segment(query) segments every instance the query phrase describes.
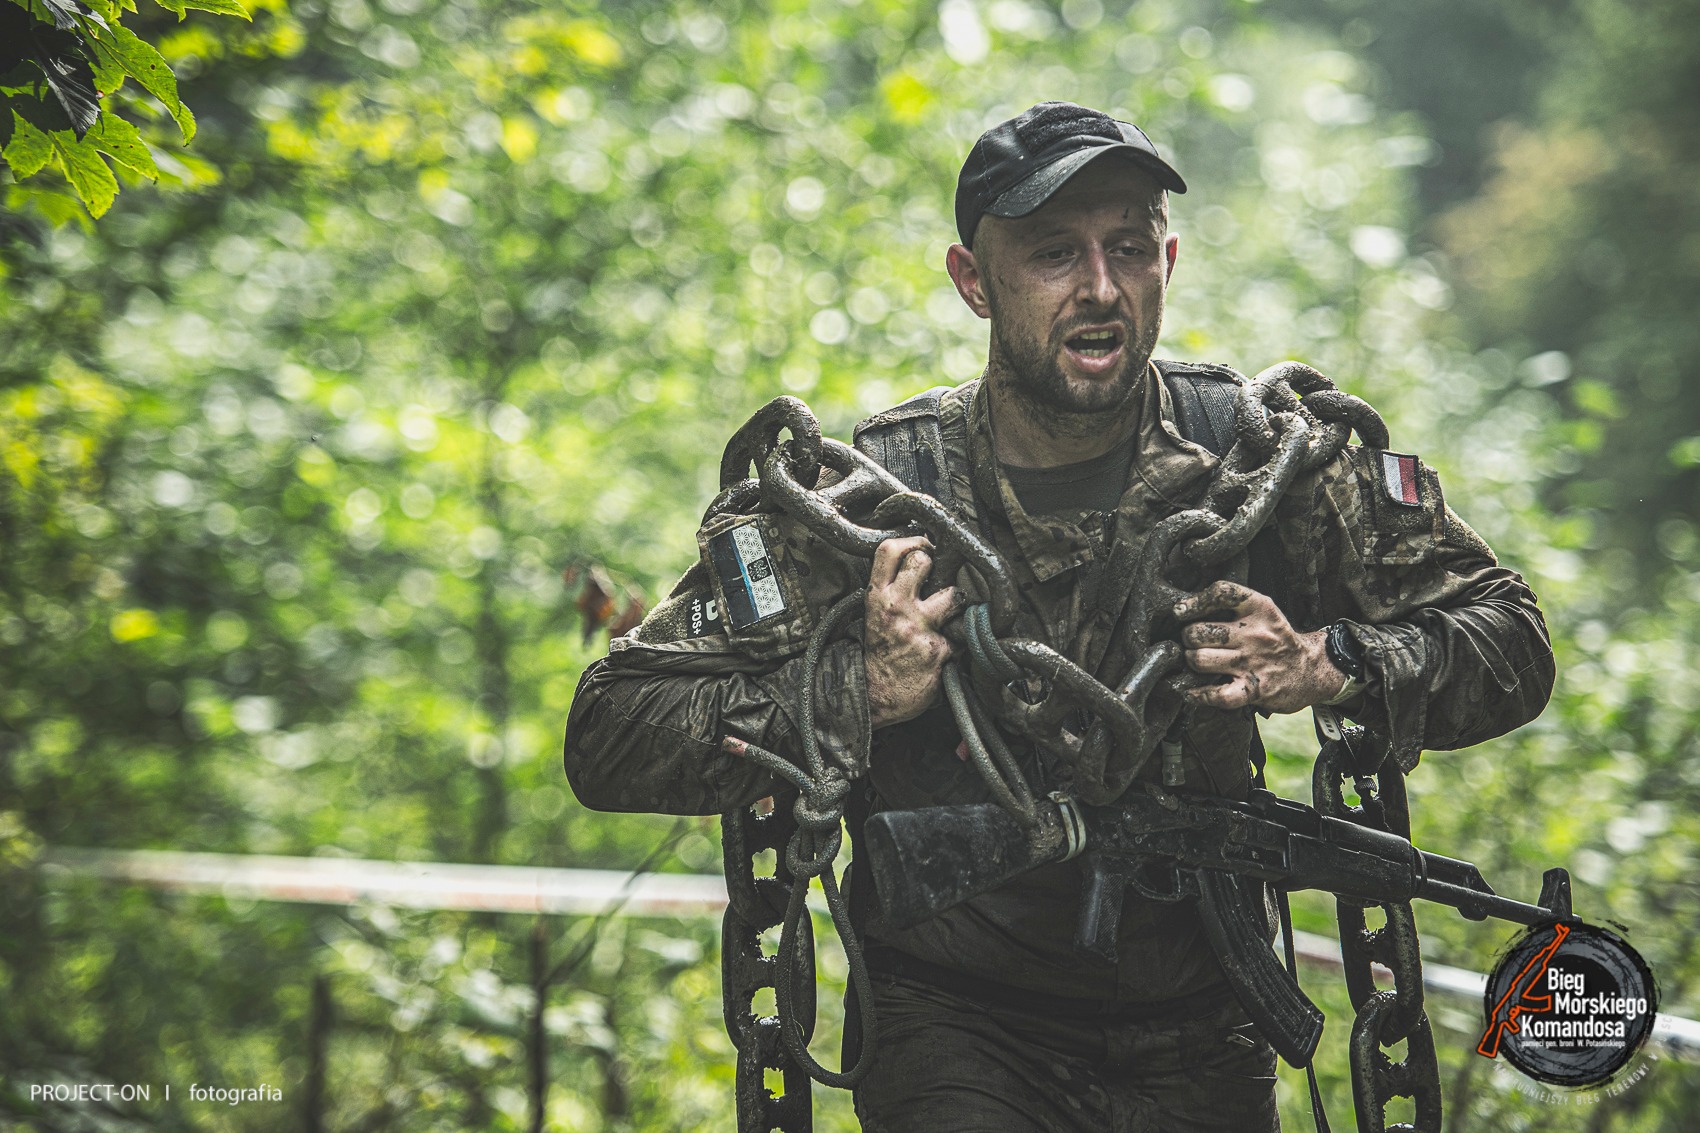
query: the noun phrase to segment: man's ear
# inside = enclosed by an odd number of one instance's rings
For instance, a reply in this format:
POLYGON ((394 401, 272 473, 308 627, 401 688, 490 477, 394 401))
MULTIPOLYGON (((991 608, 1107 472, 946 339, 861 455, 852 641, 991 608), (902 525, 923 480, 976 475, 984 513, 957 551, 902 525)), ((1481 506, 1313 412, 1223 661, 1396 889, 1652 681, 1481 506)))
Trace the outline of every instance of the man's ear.
POLYGON ((1165 287, 1169 283, 1177 260, 1179 239, 1178 234, 1168 234, 1164 242, 1165 262, 1165 287))
POLYGON ((991 308, 984 291, 979 265, 973 252, 963 244, 955 243, 948 249, 946 259, 946 268, 959 294, 972 311, 981 319, 990 319, 991 308))

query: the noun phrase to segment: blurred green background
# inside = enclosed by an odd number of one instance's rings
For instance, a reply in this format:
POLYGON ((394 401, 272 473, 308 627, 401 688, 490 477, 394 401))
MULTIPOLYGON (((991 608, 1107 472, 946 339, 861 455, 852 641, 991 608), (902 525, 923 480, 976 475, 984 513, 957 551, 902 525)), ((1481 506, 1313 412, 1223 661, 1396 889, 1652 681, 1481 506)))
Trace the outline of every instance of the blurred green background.
MULTIPOLYGON (((1410 782, 1419 843, 1478 863, 1504 893, 1531 898, 1547 865, 1573 868, 1580 913, 1621 925, 1656 968, 1668 1012, 1699 1013, 1700 520, 1700 4, 1675 0, 1261 0, 780 0, 767 4, 304 0, 264 6, 250 24, 145 9, 129 21, 170 59, 201 125, 191 150, 156 146, 167 186, 130 183, 98 222, 67 220, 50 171, 0 187, 0 1128, 306 1129, 314 986, 328 997, 322 1127, 333 1131, 530 1129, 527 1041, 533 932, 551 956, 581 958, 547 997, 549 1130, 731 1128, 731 1061, 719 1016, 717 926, 708 920, 566 919, 301 906, 164 894, 48 875, 34 865, 48 847, 147 848, 587 867, 716 871, 713 821, 588 814, 559 772, 558 738, 578 672, 605 648, 607 623, 655 600, 688 563, 723 441, 752 409, 783 391, 805 397, 832 434, 911 391, 978 373, 985 337, 942 273, 955 169, 980 130, 1040 99, 1068 97, 1137 121, 1170 152, 1194 189, 1172 208, 1182 245, 1161 352, 1255 371, 1288 356, 1312 363, 1381 408, 1398 447, 1440 468, 1450 501, 1541 594, 1560 657, 1559 691, 1540 721, 1479 749, 1428 755, 1410 782), (105 1111, 30 1105, 27 1085, 46 1081, 177 1082, 173 1101, 105 1111), (186 1084, 280 1087, 284 1103, 225 1106, 188 1102, 186 1084)), ((1691 1130, 1700 1101, 1700 1068, 1660 1060, 1632 1090, 1582 1106, 1532 1102, 1476 1054, 1473 1006, 1435 999, 1450 1130, 1691 1130)), ((1428 957, 1483 971, 1513 933, 1421 909, 1428 957)), ((1349 1123, 1343 990, 1309 975, 1331 1018, 1321 1065, 1337 1128, 1349 1123)), ((1274 721, 1272 783, 1293 797, 1308 792, 1308 722, 1274 721)), ((1287 1128, 1308 1128, 1302 1075, 1282 1072, 1287 1128)), ((816 1090, 822 1128, 854 1128, 846 1094, 816 1090)), ((1299 927, 1332 932, 1329 903, 1304 900, 1299 927)))

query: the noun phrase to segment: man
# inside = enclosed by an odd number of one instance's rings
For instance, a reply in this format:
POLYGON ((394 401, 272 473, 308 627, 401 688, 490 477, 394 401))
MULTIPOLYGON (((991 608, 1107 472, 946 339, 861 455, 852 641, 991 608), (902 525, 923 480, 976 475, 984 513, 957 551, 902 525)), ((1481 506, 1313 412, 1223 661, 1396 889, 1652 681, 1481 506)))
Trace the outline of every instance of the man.
MULTIPOLYGON (((1114 630, 1129 595, 1103 592, 1104 565, 1118 546, 1140 546, 1159 519, 1197 504, 1217 458, 1179 428, 1171 380, 1233 382, 1231 371, 1152 362, 1179 239, 1167 231, 1167 194, 1186 185, 1137 128, 1070 103, 1044 103, 982 135, 961 171, 955 200, 959 237, 945 265, 962 298, 991 328, 986 373, 932 402, 943 458, 931 491, 1000 551, 1020 590, 1015 635, 1042 639, 1112 686, 1134 663, 1114 630)), ((1230 995, 1190 906, 1128 897, 1114 964, 1086 957, 1073 946, 1081 868, 1073 861, 1045 867, 904 932, 883 924, 860 901, 877 1013, 873 1068, 856 1095, 867 1130, 1260 1130, 1276 1128, 1274 1054, 1230 995)), ((1407 771, 1422 749, 1473 745, 1533 718, 1551 693, 1551 650, 1533 595, 1444 504, 1432 471, 1354 446, 1288 491, 1254 580, 1280 594, 1217 583, 1175 608, 1188 664, 1219 681, 1191 693, 1180 727, 1182 789, 1244 798, 1253 775, 1254 711, 1287 712, 1329 703, 1383 734, 1407 771)), ((777 522, 764 527, 781 584, 771 618, 705 622, 726 594, 706 551, 721 526, 704 529, 705 559, 639 629, 585 674, 569 720, 565 763, 576 792, 591 807, 711 813, 747 804, 775 789, 771 776, 720 748, 728 734, 796 758, 802 641, 823 605, 861 580, 806 532, 777 522)), ((830 759, 867 785, 856 814, 991 798, 958 749, 961 738, 940 700, 940 671, 952 648, 941 629, 959 610, 958 586, 925 590, 932 561, 924 538, 886 541, 874 556, 861 632, 827 646, 819 673, 819 738, 830 759)), ((1027 752, 1029 774, 1047 791, 1057 773, 1027 752)), ((902 408, 867 422, 870 436, 911 412, 902 408)))

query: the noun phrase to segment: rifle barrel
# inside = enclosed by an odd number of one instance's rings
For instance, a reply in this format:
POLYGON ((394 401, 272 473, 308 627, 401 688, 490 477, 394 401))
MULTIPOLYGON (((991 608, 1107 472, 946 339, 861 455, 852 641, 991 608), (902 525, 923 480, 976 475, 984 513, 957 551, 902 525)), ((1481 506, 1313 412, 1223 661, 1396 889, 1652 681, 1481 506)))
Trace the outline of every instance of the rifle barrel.
POLYGON ((1453 907, 1468 919, 1481 920, 1491 917, 1529 926, 1559 918, 1554 910, 1499 896, 1490 889, 1484 892, 1478 889, 1429 878, 1422 883, 1415 895, 1419 898, 1453 907))

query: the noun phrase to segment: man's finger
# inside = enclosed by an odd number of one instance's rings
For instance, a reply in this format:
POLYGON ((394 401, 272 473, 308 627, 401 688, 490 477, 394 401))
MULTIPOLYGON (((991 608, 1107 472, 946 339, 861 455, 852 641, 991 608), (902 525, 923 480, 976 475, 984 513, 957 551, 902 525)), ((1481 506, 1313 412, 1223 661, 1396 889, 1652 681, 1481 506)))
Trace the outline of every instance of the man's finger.
POLYGON ((933 560, 928 546, 910 550, 902 560, 891 585, 895 592, 904 596, 913 598, 918 597, 922 585, 931 569, 933 560))
POLYGON ((921 535, 884 540, 876 549, 870 572, 869 583, 872 588, 881 588, 891 584, 906 556, 912 551, 931 547, 930 541, 921 535))
POLYGON ((935 628, 947 620, 957 610, 957 589, 953 586, 941 590, 921 600, 918 605, 919 611, 929 624, 935 628))
POLYGON ((1217 648, 1206 648, 1186 651, 1186 662, 1196 672, 1231 674, 1244 672, 1246 667, 1244 654, 1236 650, 1217 648))
POLYGON ((1232 710, 1243 708, 1251 703, 1252 695, 1244 676, 1237 676, 1232 680, 1223 684, 1207 686, 1189 691, 1186 695, 1194 704, 1221 709, 1232 710))
POLYGON ((1190 649, 1209 647, 1223 647, 1232 644, 1232 627, 1227 623, 1216 621, 1192 622, 1184 626, 1181 635, 1182 644, 1190 649))
POLYGON ((1225 580, 1217 580, 1202 590, 1183 599, 1174 606, 1174 616, 1184 622, 1203 620, 1224 620, 1238 616, 1247 602, 1258 594, 1244 585, 1225 580))

